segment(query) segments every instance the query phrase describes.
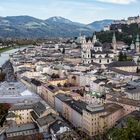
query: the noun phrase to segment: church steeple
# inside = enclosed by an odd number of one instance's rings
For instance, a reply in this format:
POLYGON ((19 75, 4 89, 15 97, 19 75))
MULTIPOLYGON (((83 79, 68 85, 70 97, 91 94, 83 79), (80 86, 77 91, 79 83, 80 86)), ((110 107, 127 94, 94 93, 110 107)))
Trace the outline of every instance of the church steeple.
POLYGON ((94 45, 97 41, 96 35, 94 31, 93 40, 92 38, 92 42, 94 45))
POLYGON ((114 52, 118 51, 117 50, 117 45, 115 32, 113 33, 112 44, 114 52))
POLYGON ((80 29, 79 37, 82 37, 82 33, 80 29))
POLYGON ((130 48, 131 50, 135 50, 135 45, 133 39, 132 42, 130 46, 130 48))
POLYGON ((140 42, 139 35, 137 35, 136 41, 135 46, 136 44, 136 52, 139 53, 140 51, 140 42))
POLYGON ((138 33, 137 35, 136 42, 140 42, 138 33))

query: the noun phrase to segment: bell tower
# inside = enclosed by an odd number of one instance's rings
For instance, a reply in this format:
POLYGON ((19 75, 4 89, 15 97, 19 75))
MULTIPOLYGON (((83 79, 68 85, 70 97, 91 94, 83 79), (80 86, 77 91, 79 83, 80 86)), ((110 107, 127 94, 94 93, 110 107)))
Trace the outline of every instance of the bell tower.
POLYGON ((92 43, 94 44, 98 41, 97 40, 95 32, 92 39, 92 43))
POLYGON ((114 31, 112 41, 112 45, 114 53, 116 53, 117 49, 117 45, 115 32, 114 31))
POLYGON ((140 53, 140 44, 139 35, 137 35, 135 46, 136 46, 136 52, 139 53, 140 53))

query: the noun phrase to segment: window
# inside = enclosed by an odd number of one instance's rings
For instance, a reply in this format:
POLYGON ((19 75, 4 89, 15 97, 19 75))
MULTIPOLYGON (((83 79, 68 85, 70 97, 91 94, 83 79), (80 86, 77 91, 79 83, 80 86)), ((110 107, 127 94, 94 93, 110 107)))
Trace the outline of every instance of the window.
POLYGON ((109 59, 107 59, 107 63, 109 63, 109 59))
POLYGON ((101 63, 101 59, 100 58, 99 63, 101 63))

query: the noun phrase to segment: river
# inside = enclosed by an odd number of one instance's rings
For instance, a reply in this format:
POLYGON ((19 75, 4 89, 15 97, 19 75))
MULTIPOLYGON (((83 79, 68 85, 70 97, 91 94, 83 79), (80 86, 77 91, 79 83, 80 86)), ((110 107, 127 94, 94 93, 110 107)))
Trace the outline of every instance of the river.
POLYGON ((19 50, 19 49, 22 50, 26 48, 28 46, 24 46, 26 47, 11 49, 13 50, 6 51, 2 53, 1 52, 0 59, 0 68, 8 59, 9 61, 9 54, 11 54, 19 50))

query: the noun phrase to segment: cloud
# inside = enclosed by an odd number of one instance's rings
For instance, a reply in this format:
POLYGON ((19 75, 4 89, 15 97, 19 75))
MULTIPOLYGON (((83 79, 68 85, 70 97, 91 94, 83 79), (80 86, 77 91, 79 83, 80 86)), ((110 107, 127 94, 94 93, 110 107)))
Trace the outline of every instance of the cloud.
POLYGON ((128 4, 138 1, 136 0, 96 0, 100 2, 108 3, 121 4, 128 4))
MULTIPOLYGON (((21 1, 19 1, 15 3, 7 2, 1 2, 0 0, 0 16, 14 16, 23 15, 27 15, 42 19, 46 19, 53 16, 61 16, 69 19, 76 22, 87 23, 93 22, 93 20, 99 19, 99 14, 100 14, 108 8, 104 7, 103 7, 90 2, 79 0, 80 1, 70 0, 48 0, 44 2, 42 2, 43 0, 35 0, 37 3, 34 2, 34 4, 30 3, 31 0, 25 0, 23 1, 28 1, 28 3, 21 3, 21 1), (40 2, 38 1, 42 1, 40 2)), ((17 0, 13 0, 11 1, 15 1, 17 0)))

